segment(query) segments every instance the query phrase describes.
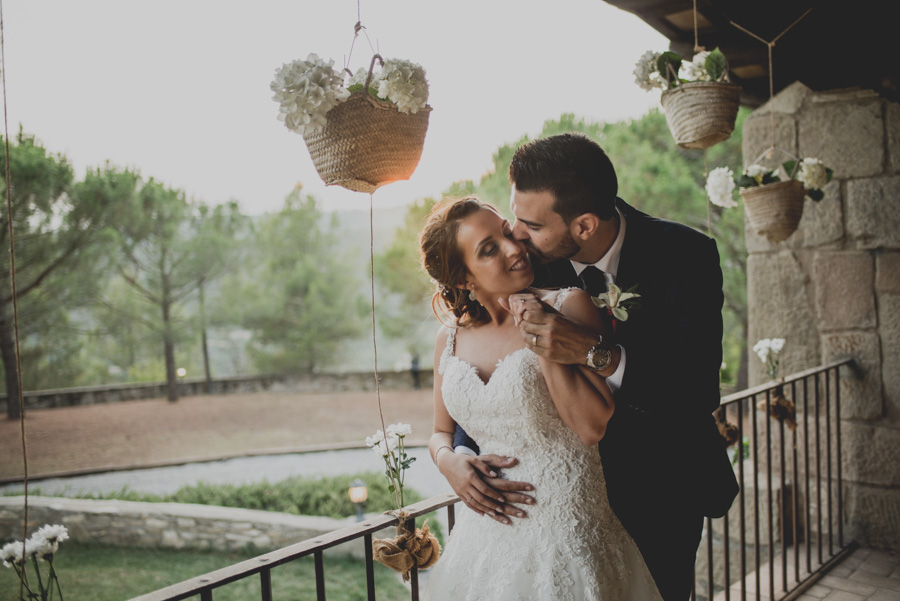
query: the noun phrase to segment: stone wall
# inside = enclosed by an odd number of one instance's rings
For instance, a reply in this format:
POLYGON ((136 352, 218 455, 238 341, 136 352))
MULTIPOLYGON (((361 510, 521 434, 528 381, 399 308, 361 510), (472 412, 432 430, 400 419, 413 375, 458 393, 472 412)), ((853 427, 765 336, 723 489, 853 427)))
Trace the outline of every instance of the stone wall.
MULTIPOLYGON (((272 390, 308 393, 352 391, 368 391, 376 389, 373 371, 364 372, 322 373, 303 375, 262 375, 216 379, 211 382, 209 394, 245 393, 272 390)), ((41 409, 167 397, 166 382, 145 383, 115 384, 40 391, 28 391, 24 393, 26 412, 31 409, 41 409)), ((379 372, 380 386, 389 389, 411 389, 413 384, 411 374, 408 370, 379 372)), ((201 378, 186 378, 178 381, 179 396, 207 395, 206 380, 201 378)), ((420 381, 423 388, 431 388, 433 373, 429 367, 420 371, 420 381)), ((6 395, 0 395, 0 413, 6 413, 6 395)))
MULTIPOLYGON (((900 105, 890 103, 872 92, 858 89, 814 92, 797 82, 755 111, 743 124, 743 156, 747 166, 772 145, 795 156, 818 158, 834 170, 834 180, 824 189, 825 198, 817 203, 806 198, 800 228, 788 239, 775 245, 751 230, 746 231, 748 262, 749 346, 761 338, 786 338, 779 375, 788 374, 848 356, 855 358, 860 371, 842 373, 840 390, 845 521, 849 537, 876 548, 900 551, 900 105)), ((768 380, 761 362, 751 360, 750 385, 768 380)), ((791 158, 776 151, 773 160, 759 162, 772 166, 791 158)))
MULTIPOLYGON (((132 546, 152 548, 239 550, 250 548, 263 552, 284 547, 355 524, 356 518, 337 519, 313 516, 301 516, 274 512, 191 504, 134 502, 113 500, 93 500, 29 496, 29 534, 44 524, 61 524, 67 527, 71 540, 118 546, 132 546)), ((22 539, 23 497, 0 497, 0 542, 22 539)), ((362 541, 351 541, 329 550, 329 554, 365 557, 362 541)), ((375 538, 393 536, 395 528, 377 534, 375 538)))

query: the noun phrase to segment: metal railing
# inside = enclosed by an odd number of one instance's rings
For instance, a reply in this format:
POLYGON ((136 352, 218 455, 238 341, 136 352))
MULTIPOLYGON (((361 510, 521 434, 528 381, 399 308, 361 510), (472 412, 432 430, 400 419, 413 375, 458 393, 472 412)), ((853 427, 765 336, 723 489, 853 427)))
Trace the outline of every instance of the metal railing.
MULTIPOLYGON (((247 560, 132 599, 131 601, 176 601, 200 595, 201 601, 212 601, 214 589, 242 579, 257 576, 260 581, 261 601, 273 601, 271 574, 273 568, 305 557, 314 556, 317 600, 326 600, 324 569, 324 552, 329 549, 357 539, 364 546, 368 600, 376 600, 373 552, 372 548, 373 534, 385 528, 398 525, 398 518, 390 514, 383 514, 371 519, 304 541, 247 560)), ((408 523, 411 528, 415 519, 446 507, 449 527, 452 531, 455 520, 455 504, 460 499, 454 494, 445 494, 403 508, 409 513, 408 523)), ((413 601, 419 601, 418 573, 415 567, 410 572, 410 585, 413 601)))
MULTIPOLYGON (((843 541, 840 415, 840 368, 853 362, 849 359, 807 370, 774 382, 723 397, 720 416, 737 427, 737 452, 741 454, 736 463, 740 492, 731 510, 724 518, 706 520, 705 541, 701 543, 692 596, 695 601, 764 599, 771 601, 793 600, 811 585, 820 574, 852 550, 843 541), (765 408, 776 401, 794 405, 796 428, 790 428, 788 419, 767 418, 765 408), (743 460, 743 442, 749 429, 750 461, 743 460), (785 449, 787 427, 791 444, 785 449), (777 436, 777 445, 773 446, 773 430, 777 436), (776 487, 781 499, 774 498, 776 487)), ((324 551, 356 539, 364 546, 368 601, 376 600, 372 545, 373 533, 398 524, 398 518, 388 513, 135 598, 130 601, 174 601, 199 596, 201 601, 213 601, 213 591, 232 582, 258 576, 261 601, 273 601, 271 574, 272 568, 309 556, 314 557, 317 601, 326 601, 324 551)), ((407 507, 410 521, 446 507, 449 529, 454 526, 456 494, 437 496, 407 507)), ((419 575, 414 567, 410 575, 411 600, 419 601, 419 575)))
POLYGON ((853 367, 852 359, 845 359, 797 373, 779 380, 723 397, 719 417, 737 429, 736 470, 740 491, 729 513, 723 518, 707 520, 695 575, 694 599, 736 600, 761 599, 776 601, 794 599, 813 584, 821 574, 848 554, 853 546, 845 544, 843 533, 843 486, 841 466, 840 373, 842 367, 853 367), (744 440, 751 456, 744 458, 744 440))

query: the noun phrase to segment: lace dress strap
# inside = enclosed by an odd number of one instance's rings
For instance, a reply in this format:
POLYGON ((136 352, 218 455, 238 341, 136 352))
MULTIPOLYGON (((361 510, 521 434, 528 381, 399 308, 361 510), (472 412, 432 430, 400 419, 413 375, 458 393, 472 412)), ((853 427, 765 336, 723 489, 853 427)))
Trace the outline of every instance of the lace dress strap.
POLYGON ((440 359, 439 372, 443 376, 445 368, 445 363, 448 358, 452 357, 455 352, 455 339, 457 330, 457 326, 455 324, 448 327, 448 334, 445 346, 440 359))
POLYGON ((557 311, 561 311, 561 308, 565 300, 573 290, 579 290, 579 288, 572 287, 568 288, 562 289, 557 293, 553 308, 557 311))

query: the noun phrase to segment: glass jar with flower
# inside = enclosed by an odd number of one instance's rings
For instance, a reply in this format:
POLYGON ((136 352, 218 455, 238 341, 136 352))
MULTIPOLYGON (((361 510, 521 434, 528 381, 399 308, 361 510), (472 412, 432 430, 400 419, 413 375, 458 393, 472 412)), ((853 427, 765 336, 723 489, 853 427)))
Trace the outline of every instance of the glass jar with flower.
POLYGON ((660 53, 648 50, 638 61, 634 70, 637 85, 648 91, 657 88, 663 90, 660 100, 671 132, 678 146, 687 149, 705 149, 729 138, 733 131, 739 105, 741 87, 730 83, 726 58, 718 47, 711 51, 701 50, 694 55, 691 61, 685 61, 677 53, 669 51, 660 53))
POLYGON ((803 211, 803 201, 805 196, 818 203, 824 196, 823 189, 833 177, 833 171, 817 158, 792 159, 783 163, 778 168, 769 168, 758 163, 774 149, 769 149, 755 162, 747 167, 741 175, 735 177, 729 168, 723 167, 712 170, 707 179, 707 192, 711 202, 720 206, 736 206, 732 197, 732 192, 736 185, 744 202, 748 223, 751 229, 774 243, 787 239, 798 227, 803 211))
POLYGON ((382 185, 410 178, 420 159, 431 109, 427 104, 429 90, 424 68, 404 59, 384 59, 375 53, 368 69, 361 68, 356 72, 335 69, 333 60, 325 60, 312 53, 304 60, 294 60, 278 69, 270 86, 279 105, 278 119, 291 131, 302 135, 318 173, 326 185, 339 185, 350 190, 371 193, 382 185))

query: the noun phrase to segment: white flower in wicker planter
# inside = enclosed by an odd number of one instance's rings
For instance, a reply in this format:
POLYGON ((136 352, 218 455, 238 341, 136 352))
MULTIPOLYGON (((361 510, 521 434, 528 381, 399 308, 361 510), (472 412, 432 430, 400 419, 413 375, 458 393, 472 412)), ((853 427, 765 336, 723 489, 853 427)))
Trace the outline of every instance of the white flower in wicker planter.
POLYGON ((278 119, 283 122, 289 130, 302 135, 323 129, 326 122, 325 116, 335 105, 349 97, 350 92, 344 88, 342 75, 333 69, 333 61, 325 61, 312 52, 305 60, 296 60, 285 64, 278 70, 270 86, 275 93, 272 99, 279 103, 278 119))
POLYGON ((732 170, 727 167, 719 167, 711 171, 707 177, 706 190, 708 197, 713 204, 723 208, 729 208, 736 207, 737 203, 734 201, 733 194, 735 187, 735 183, 732 170))
POLYGON ((755 163, 747 167, 741 176, 735 178, 735 182, 742 190, 785 181, 796 181, 801 185, 805 195, 815 201, 821 200, 824 196, 823 187, 832 180, 833 170, 827 167, 818 158, 803 158, 799 162, 793 160, 783 163, 780 168, 770 169, 755 163), (781 170, 786 176, 787 180, 782 180, 779 174, 781 170))
POLYGON ((705 149, 730 137, 733 130, 739 105, 741 87, 729 83, 727 61, 723 53, 717 48, 712 51, 701 51, 694 56, 692 61, 685 61, 677 54, 670 51, 659 53, 648 51, 639 60, 634 71, 637 85, 646 90, 662 89, 661 103, 664 109, 670 130, 678 146, 689 149, 705 149))
MULTIPOLYGON (((821 200, 825 196, 821 189, 832 179, 833 171, 816 158, 805 158, 799 161, 784 162, 780 168, 770 169, 755 163, 747 167, 741 175, 734 178, 734 183, 739 187, 745 206, 748 223, 751 229, 775 243, 785 240, 797 229, 802 216, 804 195, 815 201, 821 200), (786 174, 784 179, 778 174, 782 171, 786 174)), ((728 168, 717 168, 710 173, 707 180, 707 189, 711 202, 718 204, 732 200, 730 191, 724 192, 726 185, 721 179, 723 173, 732 174, 728 168)))
POLYGON ((428 123, 428 85, 423 67, 403 59, 383 60, 376 54, 368 70, 360 69, 344 83, 345 72, 335 71, 332 61, 325 61, 311 53, 305 61, 293 61, 277 70, 270 87, 275 93, 273 99, 280 104, 278 117, 288 129, 302 135, 318 173, 327 185, 339 185, 351 190, 371 193, 381 186, 394 181, 409 179, 419 162, 428 123), (381 68, 375 70, 376 60, 381 68))

